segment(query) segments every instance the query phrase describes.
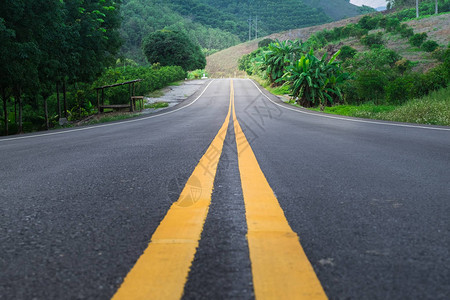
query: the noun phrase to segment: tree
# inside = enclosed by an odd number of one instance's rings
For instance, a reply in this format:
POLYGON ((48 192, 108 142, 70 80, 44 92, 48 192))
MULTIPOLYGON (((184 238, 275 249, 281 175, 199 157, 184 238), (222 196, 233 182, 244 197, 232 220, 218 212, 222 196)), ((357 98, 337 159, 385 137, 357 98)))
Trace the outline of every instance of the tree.
POLYGON ((264 65, 267 67, 266 72, 270 82, 273 83, 282 78, 285 72, 285 68, 293 61, 296 59, 296 55, 301 52, 302 46, 301 42, 297 40, 293 41, 287 40, 289 41, 277 41, 273 43, 269 44, 268 49, 264 56, 264 65))
MULTIPOLYGON (((47 99, 52 93, 53 87, 62 81, 64 90, 66 78, 72 83, 82 81, 89 83, 93 81, 104 69, 115 61, 115 56, 120 46, 120 40, 117 29, 120 25, 120 18, 118 8, 121 1, 107 0, 96 1, 92 0, 76 0, 72 1, 54 0, 3 0, 0 10, 0 92, 3 103, 5 130, 8 131, 7 116, 8 112, 7 105, 11 94, 19 107, 18 131, 22 133, 23 102, 32 99, 37 100, 39 93, 43 101, 45 118, 48 125, 47 99)), ((30 101, 34 109, 38 110, 40 105, 38 101, 30 101)))
POLYGON ((0 71, 0 95, 2 99, 3 105, 4 127, 4 132, 7 136, 9 132, 8 124, 8 113, 7 104, 9 99, 11 95, 11 75, 9 71, 8 66, 10 58, 10 48, 12 44, 15 33, 13 30, 8 29, 5 25, 5 20, 2 18, 0 18, 0 71))
POLYGON ((304 55, 297 61, 293 65, 288 67, 284 78, 291 86, 291 94, 294 98, 298 98, 298 103, 303 106, 308 107, 315 105, 319 105, 322 111, 327 104, 331 104, 337 99, 342 99, 342 96, 339 85, 344 81, 349 78, 349 74, 344 72, 339 62, 335 61, 341 51, 339 51, 328 61, 326 52, 321 59, 315 57, 312 48, 310 52, 304 55))
POLYGON ((149 34, 145 39, 143 43, 143 50, 149 62, 153 64, 155 63, 159 63, 163 66, 181 66, 186 71, 191 71, 197 69, 203 69, 206 65, 206 59, 199 46, 191 41, 186 34, 177 31, 165 30, 161 30, 149 34))

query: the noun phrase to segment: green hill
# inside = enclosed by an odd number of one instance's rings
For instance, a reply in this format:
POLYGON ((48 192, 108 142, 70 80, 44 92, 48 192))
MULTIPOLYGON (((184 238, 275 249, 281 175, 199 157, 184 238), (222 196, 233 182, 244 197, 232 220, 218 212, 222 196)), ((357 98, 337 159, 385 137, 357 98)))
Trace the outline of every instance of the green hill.
POLYGON ((350 4, 348 0, 321 1, 301 0, 250 0, 245 2, 237 0, 124 0, 121 9, 123 21, 121 32, 124 43, 122 50, 122 55, 135 60, 141 63, 145 62, 141 49, 142 38, 151 32, 165 28, 183 31, 202 47, 207 54, 233 46, 249 39, 249 17, 253 18, 251 35, 253 39, 256 35, 256 24, 258 29, 258 36, 264 36, 272 33, 295 28, 299 28, 322 24, 345 17, 355 16, 365 12, 355 5, 350 4))
POLYGON ((373 8, 367 6, 359 7, 354 5, 349 2, 351 0, 304 0, 306 4, 316 8, 320 8, 330 17, 334 20, 338 20, 358 15, 367 13, 374 12, 373 8))

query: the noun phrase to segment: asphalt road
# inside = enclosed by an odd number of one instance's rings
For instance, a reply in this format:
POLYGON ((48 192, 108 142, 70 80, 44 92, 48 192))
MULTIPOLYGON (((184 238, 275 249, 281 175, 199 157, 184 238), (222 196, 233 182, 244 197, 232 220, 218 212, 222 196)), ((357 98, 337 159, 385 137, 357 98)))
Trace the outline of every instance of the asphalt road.
MULTIPOLYGON (((236 115, 267 180, 276 196, 289 224, 300 238, 300 242, 327 296, 331 299, 449 299, 450 292, 450 128, 372 121, 326 116, 285 105, 249 80, 234 79, 236 115)), ((171 206, 176 201, 188 179, 223 124, 230 104, 230 80, 215 80, 206 83, 203 89, 180 105, 157 115, 126 122, 52 132, 48 135, 36 134, 0 139, 0 299, 111 299, 148 245, 153 234, 171 206)), ((184 290, 183 299, 253 299, 255 294, 247 238, 247 225, 233 125, 230 121, 218 167, 209 210, 195 257, 184 290)))

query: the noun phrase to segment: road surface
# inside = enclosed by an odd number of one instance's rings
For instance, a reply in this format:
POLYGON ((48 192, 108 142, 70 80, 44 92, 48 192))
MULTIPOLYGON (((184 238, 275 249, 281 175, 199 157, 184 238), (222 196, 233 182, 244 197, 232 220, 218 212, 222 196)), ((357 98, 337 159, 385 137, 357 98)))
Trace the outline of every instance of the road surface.
POLYGON ((274 298, 313 299, 448 299, 450 294, 450 128, 374 121, 331 116, 307 111, 284 104, 251 81, 243 79, 209 80, 199 92, 176 107, 155 115, 123 122, 4 138, 0 138, 0 225, 2 230, 0 248, 0 299, 180 299, 255 299, 274 298))

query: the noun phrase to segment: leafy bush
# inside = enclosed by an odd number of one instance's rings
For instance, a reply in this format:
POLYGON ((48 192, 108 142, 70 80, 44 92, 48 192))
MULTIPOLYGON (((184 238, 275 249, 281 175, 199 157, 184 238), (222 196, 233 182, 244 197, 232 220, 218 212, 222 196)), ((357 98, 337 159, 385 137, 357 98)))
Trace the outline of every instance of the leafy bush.
POLYGON ((347 38, 347 37, 343 35, 343 28, 345 27, 336 27, 331 31, 333 31, 332 35, 334 39, 334 40, 338 40, 343 38, 347 38))
POLYGON ((406 59, 400 59, 402 60, 398 60, 395 64, 395 66, 399 73, 404 74, 405 72, 410 70, 412 66, 411 61, 410 61, 406 59))
POLYGON ((339 54, 339 50, 328 62, 326 52, 320 60, 315 56, 312 50, 302 57, 291 66, 287 67, 287 73, 282 77, 292 86, 291 94, 294 98, 298 98, 298 103, 303 106, 308 107, 320 104, 321 110, 328 104, 334 103, 336 99, 342 99, 342 95, 340 90, 340 86, 345 80, 349 78, 349 74, 344 72, 339 62, 335 61, 339 54))
POLYGON ((386 21, 385 28, 387 32, 393 32, 397 30, 400 25, 400 20, 394 17, 388 17, 386 21))
POLYGON ((335 34, 339 32, 337 31, 332 30, 324 29, 321 33, 325 39, 325 40, 329 42, 332 41, 336 40, 340 38, 340 36, 341 35, 335 34))
POLYGON ((415 73, 396 78, 394 81, 389 82, 386 88, 386 99, 389 103, 394 104, 401 104, 407 100, 420 95, 417 95, 417 91, 416 84, 421 81, 420 75, 415 73))
POLYGON ((422 75, 422 81, 417 83, 420 95, 424 95, 432 91, 447 87, 449 85, 450 77, 450 64, 448 61, 432 69, 426 73, 422 75))
POLYGON ((432 52, 438 48, 439 46, 436 41, 428 40, 430 41, 425 41, 422 45, 422 49, 426 51, 427 52, 432 52))
POLYGON ((379 48, 375 48, 369 51, 361 52, 355 55, 354 59, 346 61, 346 65, 350 66, 351 69, 355 70, 382 70, 387 74, 391 68, 395 67, 396 62, 402 57, 393 50, 383 47, 379 48))
POLYGON ((386 29, 386 25, 387 25, 388 18, 383 16, 383 17, 380 18, 378 23, 378 27, 386 29))
POLYGON ((202 69, 206 66, 206 59, 204 54, 198 44, 194 44, 187 35, 181 32, 166 30, 161 30, 149 34, 143 42, 143 50, 147 58, 150 63, 159 63, 163 66, 181 66, 186 71, 202 69))
POLYGON ((199 69, 197 70, 196 70, 189 72, 187 78, 190 79, 199 79, 203 77, 205 75, 207 78, 209 75, 205 69, 199 69))
POLYGON ((384 72, 377 70, 365 70, 358 73, 354 82, 357 98, 363 101, 372 101, 376 103, 380 102, 380 100, 384 98, 385 94, 385 88, 389 81, 388 77, 386 76, 384 72))
POLYGON ((361 39, 361 43, 369 47, 371 47, 377 45, 383 45, 384 43, 383 38, 383 34, 380 32, 376 33, 378 34, 370 34, 362 37, 361 39))
POLYGON ((410 44, 417 47, 420 47, 424 42, 427 38, 428 37, 426 33, 422 33, 418 34, 414 34, 409 40, 410 44))
POLYGON ((306 43, 307 48, 317 50, 315 49, 319 49, 325 46, 328 42, 325 38, 323 34, 321 32, 317 32, 317 33, 310 36, 306 43))
POLYGON ((344 61, 348 59, 352 59, 356 54, 357 52, 357 50, 349 46, 345 45, 340 49, 340 53, 338 57, 342 60, 344 61))
MULTIPOLYGON (((122 68, 108 69, 94 84, 95 87, 114 84, 137 79, 143 79, 143 81, 135 84, 135 95, 145 95, 155 90, 163 88, 169 84, 186 78, 186 72, 181 67, 177 66, 161 67, 157 65, 150 67, 130 67, 124 70, 122 68)), ((130 91, 128 86, 120 86, 118 87, 109 88, 104 90, 106 102, 110 104, 124 104, 129 103, 130 91)))
POLYGON ((443 62, 447 60, 450 60, 450 48, 446 49, 445 49, 438 48, 433 51, 432 56, 434 58, 441 62, 443 62))
POLYGON ((296 60, 296 57, 300 52, 302 48, 302 45, 300 41, 289 41, 278 41, 269 45, 268 47, 268 51, 264 53, 264 64, 267 68, 266 69, 267 78, 268 76, 270 83, 280 82, 279 81, 283 76, 285 74, 286 68, 291 62, 296 60))
MULTIPOLYGON (((263 53, 268 50, 268 47, 262 47, 264 48, 259 48, 256 50, 248 54, 242 56, 238 61, 238 69, 242 71, 244 71, 249 75, 253 75, 257 72, 255 71, 260 71, 259 65, 257 66, 256 60, 258 59, 262 60, 262 53, 263 53)), ((265 70, 265 67, 261 68, 265 70)))
POLYGON ((403 24, 397 28, 397 32, 404 38, 409 38, 413 36, 414 34, 414 33, 413 29, 406 24, 403 24))
POLYGON ((450 64, 443 63, 424 74, 416 73, 408 74, 397 78, 389 83, 386 88, 386 99, 391 103, 395 103, 397 104, 402 103, 407 100, 426 95, 433 91, 445 88, 449 85, 450 77, 450 64))
POLYGON ((378 18, 367 15, 366 15, 359 20, 358 24, 361 28, 365 29, 370 30, 376 29, 378 25, 380 19, 378 18))
POLYGON ((275 40, 268 38, 266 38, 258 42, 258 48, 266 47, 272 43, 276 42, 275 41, 275 40))

